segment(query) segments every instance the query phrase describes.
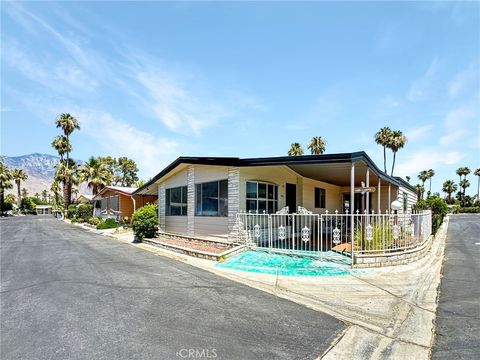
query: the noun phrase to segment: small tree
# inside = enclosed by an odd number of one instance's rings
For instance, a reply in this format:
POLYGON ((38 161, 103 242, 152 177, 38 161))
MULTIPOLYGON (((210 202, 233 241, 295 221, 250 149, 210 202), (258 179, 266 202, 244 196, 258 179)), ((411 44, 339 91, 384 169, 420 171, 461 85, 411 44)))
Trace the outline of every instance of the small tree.
POLYGON ((157 207, 153 205, 146 205, 137 210, 133 215, 132 221, 132 225, 133 231, 135 235, 140 241, 147 237, 148 238, 156 237, 155 236, 158 230, 158 226, 157 207))

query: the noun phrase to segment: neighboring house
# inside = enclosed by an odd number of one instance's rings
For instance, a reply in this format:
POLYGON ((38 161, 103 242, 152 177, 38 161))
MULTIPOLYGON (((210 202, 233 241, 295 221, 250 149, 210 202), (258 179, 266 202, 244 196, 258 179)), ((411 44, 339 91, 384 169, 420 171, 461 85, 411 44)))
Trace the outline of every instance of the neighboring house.
POLYGON ((242 211, 274 213, 287 206, 292 214, 300 206, 316 214, 331 212, 351 213, 357 211, 388 211, 393 200, 399 200, 404 206, 404 210, 409 212, 416 199, 415 188, 400 178, 392 177, 382 172, 364 152, 334 154, 260 158, 190 157, 180 157, 132 194, 158 196, 160 229, 164 232, 207 238, 226 238, 234 232, 237 214, 242 211), (362 195, 362 185, 372 192, 368 195, 362 195))
POLYGON ((127 217, 131 218, 135 210, 149 203, 155 203, 157 200, 157 195, 140 195, 142 194, 132 195, 137 188, 113 186, 106 186, 96 195, 91 199, 94 203, 94 216, 105 218, 114 218, 118 221, 122 218, 127 217))
POLYGON ((77 197, 76 202, 76 203, 81 204, 91 203, 93 199, 94 195, 88 194, 81 194, 77 197))
POLYGON ((35 209, 37 215, 51 215, 52 213, 52 205, 36 205, 35 209))

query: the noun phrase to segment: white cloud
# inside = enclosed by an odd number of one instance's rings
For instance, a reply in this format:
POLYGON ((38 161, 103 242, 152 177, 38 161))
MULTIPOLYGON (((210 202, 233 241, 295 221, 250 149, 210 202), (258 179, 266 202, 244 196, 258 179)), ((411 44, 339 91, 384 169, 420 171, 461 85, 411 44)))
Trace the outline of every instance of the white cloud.
POLYGON ((134 160, 138 165, 143 175, 147 177, 152 177, 172 161, 172 159, 178 156, 179 150, 179 144, 172 139, 156 137, 149 132, 137 128, 129 124, 123 120, 117 119, 108 113, 90 109, 84 110, 78 109, 75 113, 77 118, 81 120, 82 131, 94 140, 99 147, 112 156, 126 156, 134 160))
POLYGON ((468 141, 468 135, 473 135, 472 131, 475 123, 474 120, 476 116, 476 112, 474 107, 469 105, 464 105, 449 111, 445 117, 444 122, 445 133, 439 140, 440 144, 445 145, 450 145, 457 144, 461 141, 468 141))
POLYGON ((448 85, 448 90, 449 96, 453 99, 457 98, 461 93, 466 91, 470 87, 475 87, 475 90, 478 91, 478 82, 480 74, 478 62, 474 62, 469 65, 462 71, 455 75, 455 76, 448 85))
POLYGON ((444 166, 449 166, 457 164, 465 157, 465 154, 457 151, 450 151, 446 152, 435 148, 425 148, 413 152, 406 156, 403 160, 399 162, 395 169, 395 174, 401 176, 416 176, 421 171, 425 169, 433 168, 433 169, 444 166))
POLYGON ((436 57, 434 59, 425 73, 420 77, 415 80, 410 87, 407 95, 407 99, 411 101, 418 101, 426 99, 430 94, 434 87, 435 77, 438 70, 438 62, 436 57))
POLYGON ((409 129, 406 133, 406 134, 408 141, 417 140, 419 140, 425 137, 425 135, 428 135, 430 131, 435 127, 432 124, 428 125, 421 126, 417 128, 409 129))

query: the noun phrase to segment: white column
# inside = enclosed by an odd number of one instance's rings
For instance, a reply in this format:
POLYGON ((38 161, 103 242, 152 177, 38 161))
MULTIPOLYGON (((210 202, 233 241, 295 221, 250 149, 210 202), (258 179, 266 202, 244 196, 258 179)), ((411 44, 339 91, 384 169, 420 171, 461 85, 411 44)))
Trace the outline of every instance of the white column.
POLYGON ((194 237, 195 231, 195 184, 194 165, 189 165, 187 172, 187 234, 194 237))
POLYGON ((388 187, 388 211, 391 212, 391 185, 389 182, 388 187))
MULTIPOLYGON (((351 229, 351 247, 352 255, 353 255, 354 235, 354 202, 355 180, 355 164, 353 161, 351 164, 350 185, 350 211, 351 217, 350 215, 351 229)), ((353 264, 353 257, 352 258, 352 266, 353 264)))
POLYGON ((166 232, 166 228, 165 230, 166 223, 166 217, 165 219, 166 210, 165 205, 166 207, 166 200, 165 195, 166 193, 164 184, 160 184, 159 188, 158 203, 158 214, 160 231, 166 232))
MULTIPOLYGON (((371 213, 370 212, 370 192, 366 192, 366 206, 367 214, 371 213)), ((368 187, 370 186, 369 177, 369 169, 367 166, 366 175, 366 187, 368 187)))
POLYGON ((240 199, 239 190, 240 181, 239 174, 239 167, 229 167, 228 172, 228 233, 229 240, 236 240, 233 238, 237 235, 233 233, 236 222, 236 217, 239 210, 239 197, 240 199))
POLYGON ((377 198, 377 213, 380 213, 381 211, 381 180, 379 176, 378 181, 377 198))

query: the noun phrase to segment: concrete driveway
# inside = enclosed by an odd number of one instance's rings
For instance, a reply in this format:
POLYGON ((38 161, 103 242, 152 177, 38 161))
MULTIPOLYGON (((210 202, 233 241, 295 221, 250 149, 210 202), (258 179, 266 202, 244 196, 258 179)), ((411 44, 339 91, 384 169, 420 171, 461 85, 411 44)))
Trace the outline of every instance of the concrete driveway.
POLYGON ((343 323, 327 315, 174 260, 157 256, 137 248, 90 233, 52 218, 31 216, 1 219, 1 359, 172 359, 195 358, 240 359, 312 359, 321 355, 344 327, 343 323))
POLYGON ((433 350, 432 359, 480 359, 480 215, 473 214, 467 215, 454 215, 450 217, 450 223, 447 235, 444 266, 437 312, 436 327, 436 340, 433 350))

